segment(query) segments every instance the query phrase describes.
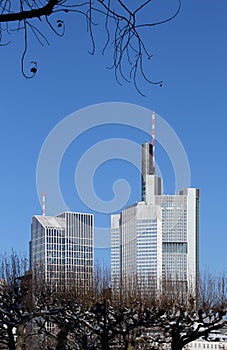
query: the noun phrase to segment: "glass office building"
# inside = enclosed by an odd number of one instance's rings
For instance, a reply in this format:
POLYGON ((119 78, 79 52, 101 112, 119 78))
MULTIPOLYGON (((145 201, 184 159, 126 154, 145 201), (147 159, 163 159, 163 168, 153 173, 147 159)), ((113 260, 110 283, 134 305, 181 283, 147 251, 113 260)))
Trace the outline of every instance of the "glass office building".
POLYGON ((111 216, 111 279, 113 288, 117 288, 133 278, 137 281, 143 282, 147 285, 151 284, 158 289, 163 281, 172 283, 177 281, 185 289, 195 291, 199 273, 199 190, 195 188, 189 188, 181 190, 177 195, 164 195, 162 192, 162 179, 155 174, 155 168, 153 162, 153 146, 149 142, 142 145, 142 201, 130 207, 125 209, 119 214, 115 214, 111 216))
POLYGON ((94 259, 94 219, 93 214, 70 212, 65 212, 56 216, 33 216, 32 221, 32 234, 30 248, 30 262, 33 273, 42 272, 42 275, 46 282, 51 283, 57 287, 68 288, 70 285, 77 286, 81 289, 88 289, 92 287, 93 283, 94 259))

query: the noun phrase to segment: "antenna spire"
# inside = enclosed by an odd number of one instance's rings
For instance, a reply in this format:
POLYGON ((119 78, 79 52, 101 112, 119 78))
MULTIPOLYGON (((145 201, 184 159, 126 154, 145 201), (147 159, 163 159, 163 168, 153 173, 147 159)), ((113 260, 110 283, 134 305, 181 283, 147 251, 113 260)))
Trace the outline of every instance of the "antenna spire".
POLYGON ((42 215, 45 216, 46 214, 46 196, 45 192, 42 192, 42 215))
POLYGON ((153 148, 152 146, 153 150, 153 167, 155 167, 155 112, 152 112, 152 144, 153 148))

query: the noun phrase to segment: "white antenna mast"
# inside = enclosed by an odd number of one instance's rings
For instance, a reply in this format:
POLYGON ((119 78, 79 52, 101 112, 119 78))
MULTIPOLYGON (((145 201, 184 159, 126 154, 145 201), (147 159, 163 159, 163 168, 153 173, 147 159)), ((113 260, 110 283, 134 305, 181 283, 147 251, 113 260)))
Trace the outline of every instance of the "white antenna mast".
POLYGON ((46 196, 45 192, 42 192, 42 215, 45 216, 46 214, 46 196))
POLYGON ((155 112, 152 112, 152 138, 153 154, 153 167, 155 167, 155 112))

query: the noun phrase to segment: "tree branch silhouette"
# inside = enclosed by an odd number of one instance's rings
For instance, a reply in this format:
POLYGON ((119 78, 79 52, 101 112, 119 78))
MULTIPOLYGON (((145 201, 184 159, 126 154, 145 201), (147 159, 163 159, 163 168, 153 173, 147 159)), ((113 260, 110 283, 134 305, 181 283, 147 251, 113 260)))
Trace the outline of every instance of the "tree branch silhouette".
POLYGON ((133 10, 130 2, 121 0, 89 0, 84 2, 77 0, 22 0, 11 2, 11 0, 0 0, 0 46, 10 45, 11 40, 6 40, 6 36, 16 31, 24 33, 24 47, 22 55, 22 74, 27 78, 33 77, 37 72, 37 62, 34 60, 30 62, 31 66, 29 74, 25 70, 25 59, 27 54, 29 43, 29 33, 31 32, 42 46, 49 43, 46 30, 45 25, 58 36, 64 36, 66 25, 61 17, 65 13, 72 13, 84 16, 87 24, 87 31, 91 41, 90 55, 94 55, 96 50, 96 39, 94 31, 95 26, 99 25, 103 25, 106 33, 106 41, 103 48, 102 53, 105 54, 108 46, 112 51, 112 66, 107 68, 113 69, 117 82, 122 86, 122 80, 129 83, 132 82, 139 93, 143 96, 139 83, 141 79, 150 84, 162 86, 162 80, 157 81, 150 78, 147 73, 145 67, 145 60, 150 60, 153 56, 149 51, 145 43, 142 31, 145 28, 150 29, 156 26, 159 26, 173 20, 178 14, 181 8, 181 0, 178 0, 178 5, 173 14, 166 18, 160 20, 148 22, 141 20, 141 13, 151 13, 152 0, 146 0, 133 10), (52 23, 51 19, 54 14, 58 14, 59 18, 52 23), (17 23, 17 29, 11 27, 12 23, 17 23))

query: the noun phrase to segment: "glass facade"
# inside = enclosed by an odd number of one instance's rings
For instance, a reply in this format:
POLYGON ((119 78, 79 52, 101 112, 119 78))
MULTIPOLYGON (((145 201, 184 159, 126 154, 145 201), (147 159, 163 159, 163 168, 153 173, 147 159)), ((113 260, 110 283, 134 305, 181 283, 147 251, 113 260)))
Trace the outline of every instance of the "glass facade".
POLYGON ((42 272, 46 282, 51 283, 58 287, 69 288, 73 285, 82 288, 89 289, 93 284, 94 256, 94 219, 92 214, 66 212, 56 216, 34 216, 32 220, 31 260, 33 272, 38 269, 42 272))
POLYGON ((111 272, 115 279, 119 276, 119 281, 129 278, 133 275, 146 281, 148 274, 156 281, 158 286, 159 280, 170 282, 179 282, 187 291, 190 286, 192 292, 195 292, 199 274, 199 190, 195 188, 188 188, 181 190, 177 195, 166 195, 162 194, 162 180, 155 173, 152 161, 152 148, 146 143, 142 153, 142 184, 141 189, 142 201, 135 204, 135 205, 125 209, 119 214, 112 215, 111 222, 111 272), (145 152, 144 149, 149 149, 149 152, 145 152))
POLYGON ((123 210, 121 214, 112 215, 111 222, 111 279, 113 289, 117 288, 119 283, 121 283, 123 287, 131 286, 152 287, 157 288, 161 279, 162 269, 161 257, 162 253, 162 237, 161 214, 160 207, 155 208, 142 202, 136 203, 136 205, 123 210))
POLYGON ((163 274, 163 278, 168 281, 168 280, 182 282, 187 282, 187 256, 188 252, 187 243, 188 236, 187 235, 187 196, 183 195, 162 195, 160 196, 156 196, 156 201, 162 208, 162 220, 163 236, 162 241, 163 253, 162 258, 163 274))

